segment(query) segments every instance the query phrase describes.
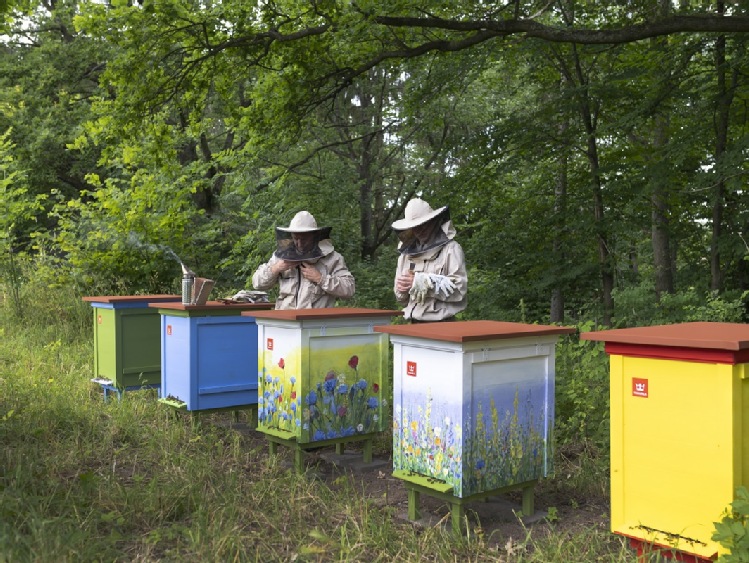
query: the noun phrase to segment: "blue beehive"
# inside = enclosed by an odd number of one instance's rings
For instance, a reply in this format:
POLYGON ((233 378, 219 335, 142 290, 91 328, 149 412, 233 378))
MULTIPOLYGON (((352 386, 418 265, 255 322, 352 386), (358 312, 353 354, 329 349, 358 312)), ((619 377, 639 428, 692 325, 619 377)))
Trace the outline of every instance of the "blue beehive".
POLYGON ((242 311, 262 310, 272 308, 272 303, 225 304, 211 301, 203 305, 185 305, 181 303, 153 305, 158 308, 161 315, 161 360, 162 378, 160 399, 168 404, 190 411, 198 411, 257 405, 257 326, 253 317, 240 315, 242 311))

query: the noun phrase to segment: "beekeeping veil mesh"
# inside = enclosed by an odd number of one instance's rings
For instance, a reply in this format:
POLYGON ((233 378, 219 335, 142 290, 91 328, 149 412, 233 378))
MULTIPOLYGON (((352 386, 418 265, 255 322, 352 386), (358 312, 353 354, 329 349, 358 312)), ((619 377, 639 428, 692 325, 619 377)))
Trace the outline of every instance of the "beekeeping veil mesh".
POLYGON ((323 256, 324 252, 321 248, 320 243, 330 238, 330 233, 333 227, 323 227, 314 231, 300 232, 292 232, 280 228, 276 228, 276 238, 277 248, 274 254, 277 258, 288 261, 309 261, 317 259, 323 256))
POLYGON ((393 227, 400 241, 399 253, 409 255, 415 255, 446 244, 450 238, 444 226, 451 220, 448 207, 443 207, 435 212, 431 212, 421 223, 416 219, 409 221, 404 220, 394 223, 393 227), (399 229, 396 227, 402 225, 406 228, 399 229))

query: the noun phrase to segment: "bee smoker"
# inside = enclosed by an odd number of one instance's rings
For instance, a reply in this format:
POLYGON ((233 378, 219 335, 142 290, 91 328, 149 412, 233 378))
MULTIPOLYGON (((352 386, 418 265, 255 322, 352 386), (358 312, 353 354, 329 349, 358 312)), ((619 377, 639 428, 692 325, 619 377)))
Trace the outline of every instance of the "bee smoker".
POLYGON ((193 291, 195 279, 195 274, 183 264, 181 264, 183 273, 182 282, 181 302, 185 305, 188 305, 192 304, 193 298, 193 291))

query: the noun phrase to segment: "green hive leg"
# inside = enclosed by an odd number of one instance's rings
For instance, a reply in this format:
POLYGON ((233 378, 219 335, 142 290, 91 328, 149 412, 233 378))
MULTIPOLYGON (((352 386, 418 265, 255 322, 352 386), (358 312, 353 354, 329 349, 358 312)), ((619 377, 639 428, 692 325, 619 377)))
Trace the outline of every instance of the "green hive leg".
POLYGON ((455 535, 462 535, 463 513, 463 507, 461 502, 451 502, 451 516, 452 530, 455 535))
POLYGON ((523 516, 529 516, 535 513, 534 501, 534 485, 530 485, 530 486, 523 488, 522 508, 523 516))
POLYGON ((420 499, 420 492, 412 488, 408 488, 408 516, 409 520, 414 521, 419 520, 421 516, 419 505, 420 499))

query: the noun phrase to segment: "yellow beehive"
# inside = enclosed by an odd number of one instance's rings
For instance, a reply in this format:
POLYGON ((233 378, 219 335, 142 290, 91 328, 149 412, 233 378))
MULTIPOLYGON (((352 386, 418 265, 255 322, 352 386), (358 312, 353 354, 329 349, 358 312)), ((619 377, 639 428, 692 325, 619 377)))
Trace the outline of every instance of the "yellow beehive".
POLYGON ((581 339, 605 341, 610 360, 611 443, 611 530, 629 538, 640 551, 648 546, 676 550, 700 559, 714 559, 722 548, 711 539, 717 521, 734 498, 737 486, 749 484, 749 449, 746 445, 749 399, 747 363, 749 359, 749 324, 695 322, 681 324, 583 333, 581 339))

